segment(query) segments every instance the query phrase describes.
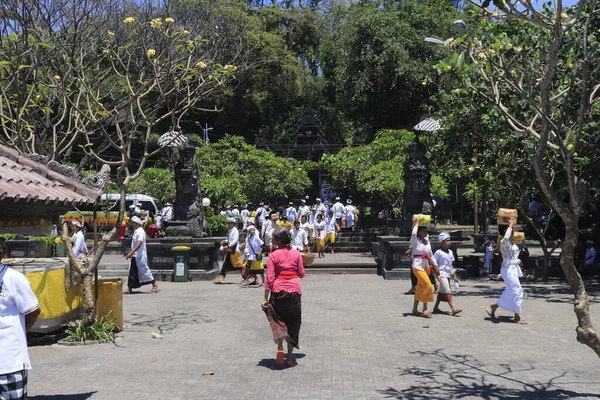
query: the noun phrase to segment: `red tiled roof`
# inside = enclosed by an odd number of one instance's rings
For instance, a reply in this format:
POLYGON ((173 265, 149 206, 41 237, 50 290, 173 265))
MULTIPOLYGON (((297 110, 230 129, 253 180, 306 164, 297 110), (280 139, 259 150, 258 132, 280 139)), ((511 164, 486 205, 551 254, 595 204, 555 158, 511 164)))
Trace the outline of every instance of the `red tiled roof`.
POLYGON ((102 191, 91 188, 73 179, 50 170, 47 166, 24 157, 14 150, 0 145, 0 200, 11 199, 16 202, 22 199, 28 202, 57 203, 65 205, 73 203, 81 204, 86 203, 94 203, 102 191))

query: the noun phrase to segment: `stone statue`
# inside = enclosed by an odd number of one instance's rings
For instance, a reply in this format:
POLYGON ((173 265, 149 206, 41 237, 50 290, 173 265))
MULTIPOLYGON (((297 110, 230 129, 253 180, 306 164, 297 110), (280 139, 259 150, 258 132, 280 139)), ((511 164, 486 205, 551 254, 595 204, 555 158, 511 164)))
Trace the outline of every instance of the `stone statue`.
POLYGON ((405 181, 405 187, 403 199, 403 214, 402 235, 409 236, 412 231, 412 216, 415 214, 432 214, 431 197, 429 186, 430 182, 430 174, 428 169, 428 165, 425 146, 420 141, 417 133, 415 137, 415 142, 409 144, 407 156, 405 163, 404 175, 405 181))
POLYGON ((198 179, 199 177, 197 166, 195 160, 195 147, 192 145, 187 145, 180 149, 179 159, 175 167, 176 197, 174 207, 175 221, 171 222, 166 231, 168 236, 180 236, 203 237, 207 236, 208 230, 201 203, 202 196, 200 192, 198 179))

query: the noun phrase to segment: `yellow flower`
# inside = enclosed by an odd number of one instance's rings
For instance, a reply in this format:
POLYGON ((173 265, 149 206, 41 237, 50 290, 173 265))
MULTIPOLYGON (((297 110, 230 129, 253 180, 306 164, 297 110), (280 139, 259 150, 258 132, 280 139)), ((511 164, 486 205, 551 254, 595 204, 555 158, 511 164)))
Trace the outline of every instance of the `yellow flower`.
POLYGON ((109 36, 113 37, 115 36, 115 32, 109 30, 108 33, 109 36))
POLYGON ((135 22, 135 18, 132 17, 128 17, 124 19, 124 23, 129 24, 133 24, 135 22))
POLYGON ((201 61, 200 60, 197 64, 196 62, 196 66, 202 69, 207 67, 207 64, 201 61))
POLYGON ((60 81, 61 79, 62 78, 58 75, 56 75, 53 77, 56 81, 60 81))
POLYGON ((147 56, 149 57, 153 57, 156 53, 157 52, 153 49, 149 49, 148 51, 147 49, 147 56))
POLYGON ((105 55, 109 55, 110 54, 110 50, 108 49, 104 49, 103 52, 105 55))
POLYGON ((186 35, 190 35, 191 32, 187 30, 183 30, 182 33, 182 34, 188 36, 186 35))
POLYGON ((174 19, 169 17, 170 18, 166 18, 165 21, 165 22, 170 24, 174 23, 174 19))
POLYGON ((238 68, 236 66, 232 65, 226 65, 225 64, 224 69, 229 72, 233 72, 237 70, 238 68))
POLYGON ((157 18, 155 19, 154 19, 150 22, 150 26, 153 28, 158 29, 162 27, 162 24, 161 19, 157 18))

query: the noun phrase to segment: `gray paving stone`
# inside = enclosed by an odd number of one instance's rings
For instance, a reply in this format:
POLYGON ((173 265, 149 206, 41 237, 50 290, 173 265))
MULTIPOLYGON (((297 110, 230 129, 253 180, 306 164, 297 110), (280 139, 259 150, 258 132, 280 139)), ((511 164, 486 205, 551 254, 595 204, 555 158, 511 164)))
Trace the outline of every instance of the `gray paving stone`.
MULTIPOLYGON (((263 291, 259 289, 241 289, 234 285, 214 285, 210 282, 162 283, 160 294, 140 293, 124 297, 126 322, 129 326, 116 344, 79 347, 48 346, 31 348, 30 398, 40 400, 61 394, 65 400, 84 399, 373 399, 571 399, 600 398, 600 382, 597 377, 598 359, 590 349, 576 342, 571 297, 564 286, 537 284, 525 287, 524 316, 532 324, 520 327, 505 322, 510 314, 500 311, 501 322, 494 323, 486 319, 484 308, 499 296, 503 287, 501 283, 465 281, 455 298, 456 304, 464 310, 460 317, 437 315, 430 319, 411 317, 412 297, 401 294, 409 287, 408 281, 386 281, 374 275, 309 275, 303 281, 303 321, 297 367, 283 370, 273 368, 274 347, 270 330, 260 307, 263 291), (164 340, 151 339, 152 331, 163 332, 164 340), (201 375, 207 371, 215 372, 212 376, 201 375)), ((593 321, 600 321, 600 298, 590 297, 593 321)), ((238 276, 230 276, 227 281, 238 282, 238 276)))

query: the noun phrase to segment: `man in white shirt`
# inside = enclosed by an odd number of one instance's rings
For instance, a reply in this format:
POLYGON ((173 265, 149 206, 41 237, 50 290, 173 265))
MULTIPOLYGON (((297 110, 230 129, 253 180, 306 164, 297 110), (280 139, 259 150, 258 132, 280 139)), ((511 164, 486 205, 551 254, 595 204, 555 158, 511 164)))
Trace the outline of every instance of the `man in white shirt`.
POLYGON ((123 292, 129 294, 133 293, 133 289, 149 284, 153 285, 149 293, 158 293, 160 290, 155 280, 148 264, 148 259, 146 245, 146 234, 143 228, 143 222, 139 217, 135 216, 130 220, 134 229, 134 233, 132 237, 131 250, 127 253, 126 258, 130 259, 127 289, 123 292))
POLYGON ((222 284, 226 277, 228 271, 231 271, 238 267, 241 267, 240 253, 239 248, 239 232, 236 226, 237 222, 235 218, 231 217, 227 217, 228 231, 228 239, 221 242, 221 250, 225 253, 225 257, 219 273, 220 277, 212 283, 218 284, 222 284))
MULTIPOLYGON (((40 313, 40 307, 37 299, 30 286, 29 282, 25 276, 0 262, 0 397, 2 399, 27 399, 27 372, 31 367, 27 346, 26 332, 33 326, 40 313)), ((0 261, 4 256, 6 250, 4 241, 0 241, 0 261)))
POLYGON ((173 212, 171 203, 167 202, 161 211, 161 227, 165 230, 168 225, 168 224, 172 219, 172 214, 173 212))
POLYGON ((72 239, 73 241, 72 247, 75 257, 78 258, 87 256, 88 252, 87 246, 86 246, 84 234, 81 230, 82 224, 77 220, 73 220, 71 223, 73 231, 72 239))
POLYGON ((248 205, 244 205, 242 211, 241 209, 240 215, 242 222, 242 226, 245 227, 250 213, 249 214, 248 205))
POLYGON ((301 224, 299 220, 294 221, 294 226, 291 231, 292 236, 291 243, 290 242, 291 247, 301 252, 308 252, 308 236, 306 230, 301 228, 301 224))
POLYGON ((326 232, 325 244, 326 248, 330 249, 332 255, 334 252, 334 246, 336 239, 336 234, 339 229, 339 224, 338 226, 333 214, 333 210, 328 210, 328 216, 325 220, 325 234, 326 232))
POLYGON ((298 220, 298 215, 296 210, 294 207, 293 202, 289 202, 289 206, 288 207, 285 211, 286 220, 293 223, 297 218, 298 220))
POLYGON ((340 227, 342 224, 342 220, 344 216, 345 210, 345 209, 344 205, 340 202, 340 197, 336 197, 336 202, 332 207, 332 208, 334 215, 335 220, 336 218, 336 222, 340 227))
POLYGON ((299 220, 302 216, 308 216, 310 213, 310 207, 306 204, 306 200, 305 199, 301 199, 301 204, 298 210, 298 216, 299 220))
POLYGON ((322 203, 320 198, 316 198, 316 203, 314 207, 317 209, 317 214, 323 214, 323 216, 325 216, 327 212, 327 210, 326 206, 322 203))

